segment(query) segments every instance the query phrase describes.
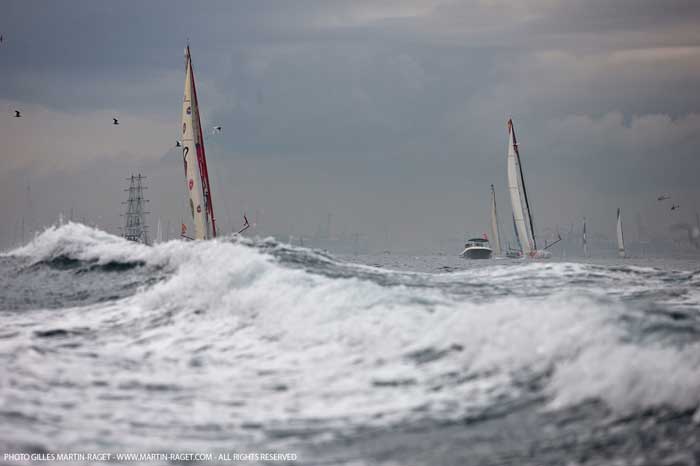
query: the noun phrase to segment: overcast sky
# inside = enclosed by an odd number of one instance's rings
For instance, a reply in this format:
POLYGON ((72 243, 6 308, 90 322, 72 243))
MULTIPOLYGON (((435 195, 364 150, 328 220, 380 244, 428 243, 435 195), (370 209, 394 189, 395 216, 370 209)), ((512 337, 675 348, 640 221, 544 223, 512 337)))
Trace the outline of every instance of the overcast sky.
POLYGON ((475 0, 453 1, 330 0, 170 1, 80 1, 60 2, 5 0, 0 21, 0 147, 1 247, 12 244, 24 215, 27 228, 53 222, 62 210, 116 232, 126 198, 127 176, 140 171, 149 178, 150 224, 171 222, 173 231, 187 213, 181 154, 173 147, 179 132, 184 75, 183 46, 190 40, 204 126, 223 125, 223 134, 205 136, 217 216, 224 231, 238 227, 241 212, 257 215, 261 233, 313 234, 332 212, 334 233, 361 233, 407 250, 427 250, 442 240, 480 234, 488 229, 489 185, 495 183, 503 225, 511 213, 506 193, 506 120, 513 116, 520 143, 526 179, 538 229, 569 226, 588 216, 590 230, 613 237, 617 206, 633 231, 638 211, 649 231, 664 235, 671 223, 694 220, 700 204, 700 2, 693 0, 475 0), (667 191, 682 208, 671 213, 669 203, 658 203, 655 196, 667 191), (22 110, 23 118, 13 118, 14 109, 22 110))

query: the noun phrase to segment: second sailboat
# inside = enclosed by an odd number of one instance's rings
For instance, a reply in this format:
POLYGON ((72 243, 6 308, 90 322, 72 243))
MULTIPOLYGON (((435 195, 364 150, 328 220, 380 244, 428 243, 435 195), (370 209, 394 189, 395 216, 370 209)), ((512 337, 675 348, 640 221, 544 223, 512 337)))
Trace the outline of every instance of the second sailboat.
POLYGON ((508 129, 509 137, 507 159, 508 184, 516 232, 522 246, 522 251, 524 256, 534 258, 547 258, 551 257, 551 253, 543 249, 538 251, 531 205, 528 198, 523 175, 523 170, 513 123, 511 118, 508 121, 508 129))

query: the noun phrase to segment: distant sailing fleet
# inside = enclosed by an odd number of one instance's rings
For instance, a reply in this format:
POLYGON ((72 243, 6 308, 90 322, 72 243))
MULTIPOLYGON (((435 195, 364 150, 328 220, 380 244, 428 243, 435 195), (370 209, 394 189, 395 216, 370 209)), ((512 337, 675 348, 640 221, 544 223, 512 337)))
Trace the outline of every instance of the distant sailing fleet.
MULTIPOLYGON (((188 195, 188 208, 194 230, 191 234, 187 225, 183 222, 181 228, 181 237, 190 240, 203 240, 215 238, 218 234, 209 179, 197 93, 189 43, 185 50, 185 85, 182 112, 181 138, 176 144, 182 151, 185 178, 188 195)), ((550 248, 562 240, 561 236, 549 244, 539 245, 536 235, 531 203, 528 197, 524 177, 523 168, 513 122, 510 118, 507 123, 508 135, 507 164, 507 176, 516 246, 502 247, 496 203, 495 188, 491 184, 491 229, 492 247, 487 238, 473 238, 467 241, 461 256, 476 259, 482 259, 494 257, 544 259, 551 258, 550 248)), ((623 258, 626 256, 622 226, 621 210, 617 208, 617 235, 618 255, 623 258)), ((583 231, 583 247, 585 256, 589 254, 584 218, 583 231)), ((243 233, 250 225, 244 213, 242 228, 236 233, 243 233)), ((221 132, 221 126, 215 126, 214 133, 221 132)), ((662 195, 659 200, 669 199, 669 195, 662 195)))
MULTIPOLYGON (((490 222, 491 242, 484 234, 484 238, 472 238, 467 241, 460 256, 470 259, 488 259, 496 257, 504 257, 514 259, 530 258, 535 259, 548 259, 552 257, 549 248, 562 241, 561 235, 554 241, 539 248, 537 242, 531 204, 527 194, 522 163, 513 122, 510 118, 507 123, 508 135, 507 162, 507 171, 508 187, 511 203, 514 234, 517 247, 512 247, 509 243, 506 249, 502 247, 494 184, 491 187, 491 218, 490 222)), ((626 257, 622 227, 621 212, 618 207, 617 212, 617 235, 618 255, 622 258, 626 257)), ((588 247, 586 233, 586 226, 584 217, 582 241, 585 256, 588 257, 588 247)))
MULTIPOLYGON (((557 239, 541 248, 538 247, 531 204, 526 190, 522 163, 512 119, 509 119, 507 125, 509 137, 507 155, 507 178, 512 210, 513 228, 516 247, 509 245, 503 248, 498 214, 496 204, 495 186, 491 184, 491 217, 490 221, 491 241, 486 237, 468 239, 460 256, 470 259, 488 259, 498 257, 518 259, 522 258, 543 259, 551 258, 552 254, 548 249, 562 241, 561 235, 557 232, 557 239)), ((677 229, 687 230, 689 242, 700 249, 700 215, 696 215, 697 225, 677 224, 673 226, 677 229)), ((617 243, 617 253, 620 258, 627 257, 625 246, 621 209, 617 207, 616 239, 617 243)), ((587 234, 586 220, 584 216, 582 231, 582 246, 584 257, 590 257, 587 234)), ((663 194, 657 197, 657 201, 662 202, 672 199, 669 194, 663 194)), ((680 205, 672 202, 671 210, 678 210, 680 205)))

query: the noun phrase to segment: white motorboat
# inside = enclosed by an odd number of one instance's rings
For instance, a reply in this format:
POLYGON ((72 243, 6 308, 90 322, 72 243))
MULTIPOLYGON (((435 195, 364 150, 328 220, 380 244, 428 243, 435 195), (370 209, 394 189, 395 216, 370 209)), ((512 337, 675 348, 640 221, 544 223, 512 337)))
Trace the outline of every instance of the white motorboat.
POLYGON ((474 259, 490 259, 492 255, 493 251, 490 247, 488 240, 483 238, 473 238, 466 241, 465 248, 460 255, 465 258, 474 259))

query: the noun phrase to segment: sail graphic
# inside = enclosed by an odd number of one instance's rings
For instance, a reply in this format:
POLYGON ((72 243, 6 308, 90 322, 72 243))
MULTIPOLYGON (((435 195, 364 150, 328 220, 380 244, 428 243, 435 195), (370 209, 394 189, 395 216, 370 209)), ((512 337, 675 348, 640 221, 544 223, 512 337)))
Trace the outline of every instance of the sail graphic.
POLYGON ((521 242, 524 254, 530 255, 537 250, 534 228, 530 207, 526 192, 523 174, 513 122, 510 118, 508 122, 509 139, 507 160, 508 178, 508 185, 510 193, 512 209, 517 232, 521 242))
POLYGON ((625 257, 625 250, 623 234, 622 227, 621 214, 620 207, 617 210, 617 232, 618 252, 619 256, 623 258, 625 257))
POLYGON ((501 255, 502 253, 499 228, 495 194, 495 190, 493 185, 491 185, 491 241, 490 241, 493 251, 495 255, 501 255))
POLYGON ((582 244, 583 246, 584 257, 589 257, 589 253, 587 239, 586 223, 586 219, 584 216, 583 221, 582 244))
POLYGON ((182 110, 182 135, 181 142, 186 180, 189 199, 189 210, 194 226, 194 239, 207 239, 216 237, 216 226, 211 196, 207 165, 194 76, 189 45, 186 49, 186 74, 183 105, 182 110))

